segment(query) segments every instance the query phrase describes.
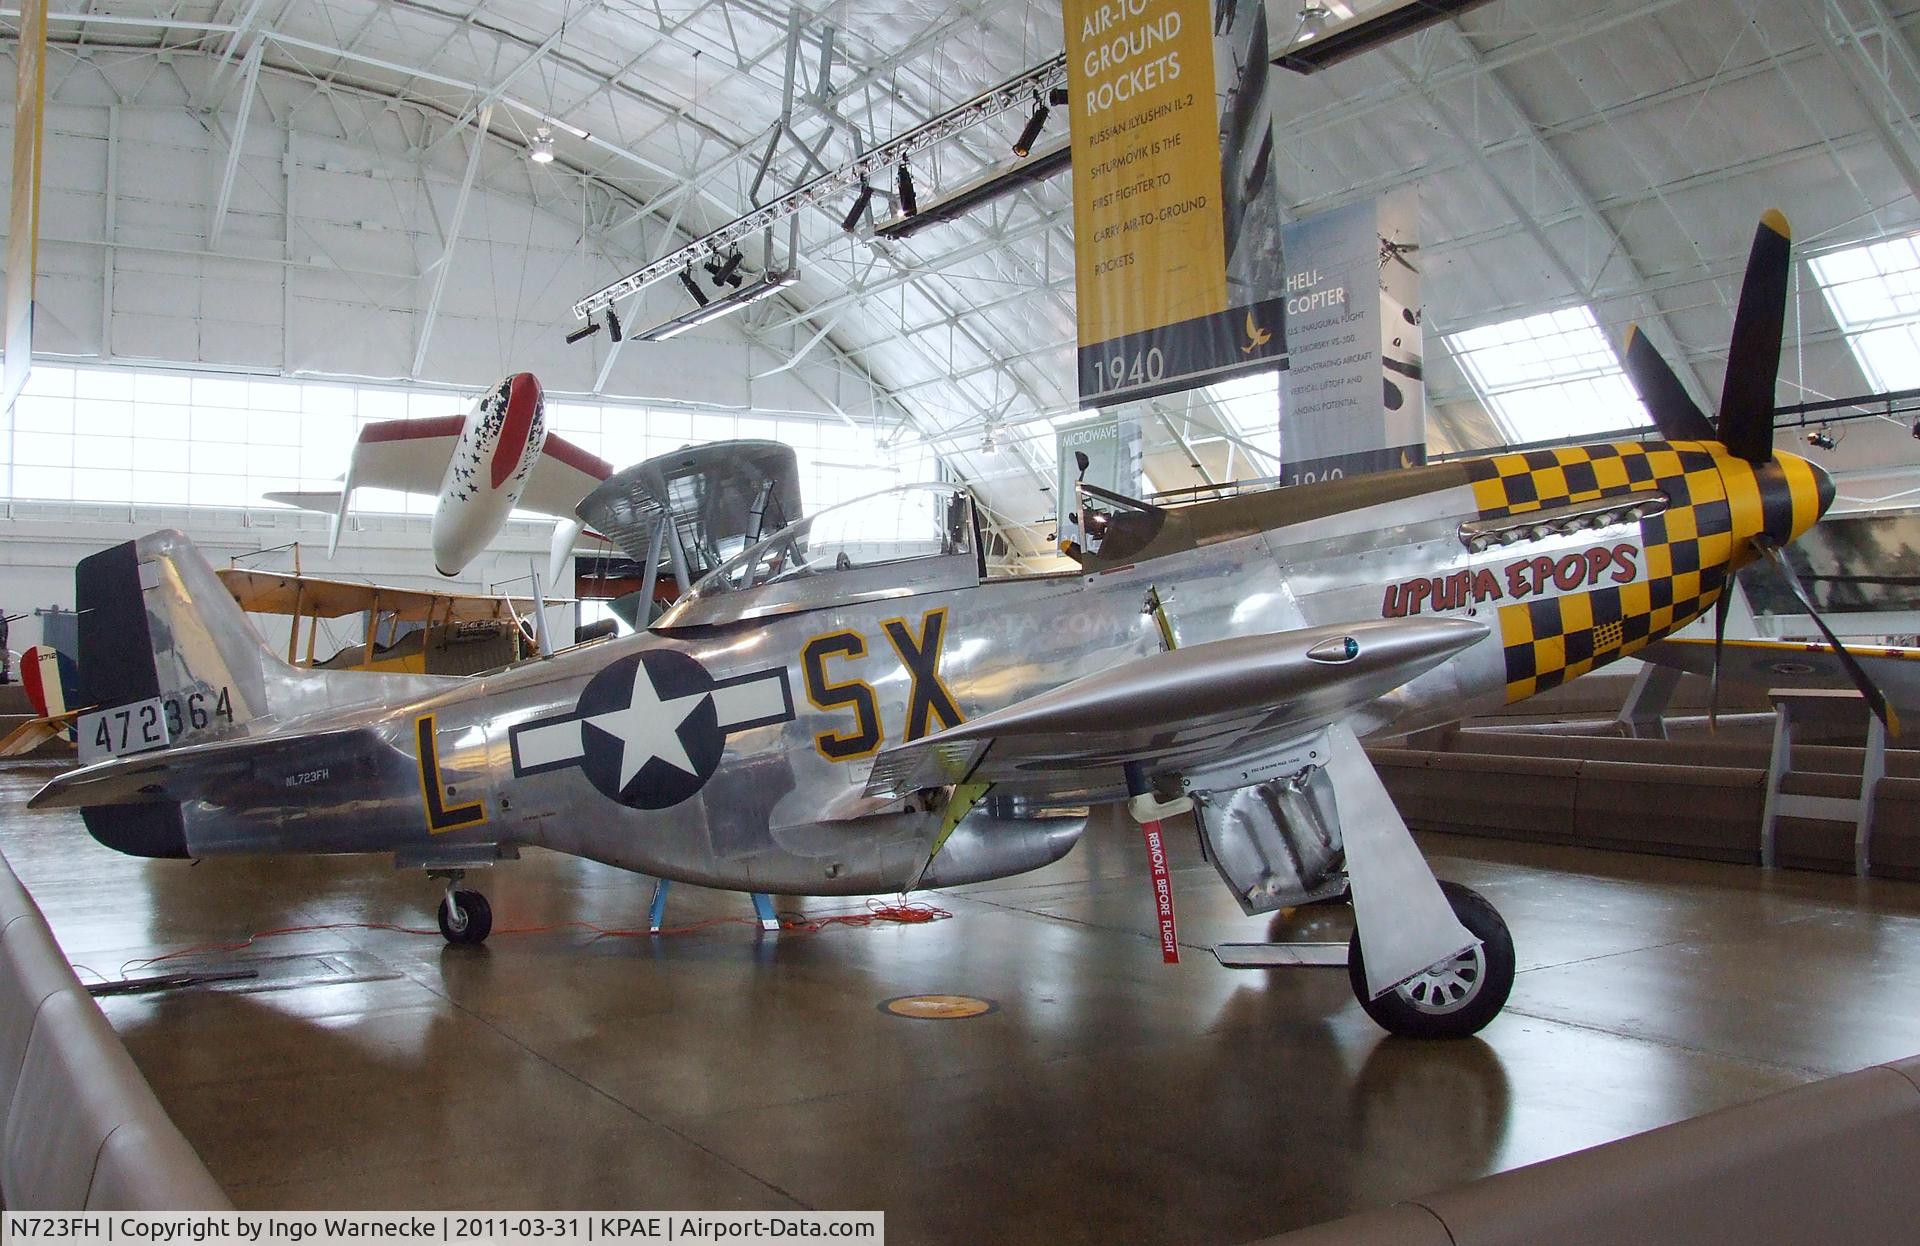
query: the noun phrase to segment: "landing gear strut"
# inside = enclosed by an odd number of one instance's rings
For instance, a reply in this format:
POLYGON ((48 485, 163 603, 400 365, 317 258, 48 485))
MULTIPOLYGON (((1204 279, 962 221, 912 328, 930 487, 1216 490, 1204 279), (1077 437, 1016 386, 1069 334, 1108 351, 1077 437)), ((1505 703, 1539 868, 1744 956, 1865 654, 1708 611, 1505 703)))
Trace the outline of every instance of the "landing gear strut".
POLYGON ((478 945, 486 939, 491 931, 492 919, 490 906, 484 895, 478 891, 458 889, 457 885, 464 876, 464 870, 435 871, 430 877, 444 877, 447 883, 446 890, 438 909, 438 923, 440 931, 449 943, 459 945, 478 945))
POLYGON ((1368 998, 1362 947, 1357 930, 1349 943, 1348 968, 1353 991, 1370 1017, 1392 1034, 1423 1038, 1462 1038, 1479 1031, 1501 1011, 1513 985, 1516 967, 1512 941, 1505 923, 1493 906, 1477 893, 1459 884, 1443 881, 1439 884, 1458 919, 1481 943, 1416 976, 1375 999, 1368 998))

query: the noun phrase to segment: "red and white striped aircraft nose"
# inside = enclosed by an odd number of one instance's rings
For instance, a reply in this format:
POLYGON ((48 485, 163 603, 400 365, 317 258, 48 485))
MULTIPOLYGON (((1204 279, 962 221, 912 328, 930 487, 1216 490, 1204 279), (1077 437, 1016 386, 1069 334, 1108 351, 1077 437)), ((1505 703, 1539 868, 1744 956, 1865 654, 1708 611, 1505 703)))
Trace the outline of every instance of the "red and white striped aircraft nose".
POLYGON ((502 382, 502 388, 507 391, 504 415, 489 467, 491 487, 498 490, 527 462, 539 453, 544 437, 544 404, 542 388, 533 373, 521 372, 512 375, 502 382))

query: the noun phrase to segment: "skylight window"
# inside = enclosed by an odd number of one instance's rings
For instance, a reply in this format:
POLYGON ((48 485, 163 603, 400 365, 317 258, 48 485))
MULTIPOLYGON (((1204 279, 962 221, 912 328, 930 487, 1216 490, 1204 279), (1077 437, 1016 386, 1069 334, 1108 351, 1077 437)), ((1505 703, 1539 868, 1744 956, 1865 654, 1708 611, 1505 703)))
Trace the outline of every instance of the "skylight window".
POLYGON ((1206 391, 1228 426, 1228 430, 1249 446, 1265 454, 1272 462, 1255 465, 1254 472, 1275 470, 1279 457, 1279 424, 1280 416, 1279 375, 1278 371, 1265 371, 1228 380, 1205 387, 1206 391))
POLYGON ((1650 420, 1590 309, 1584 305, 1495 324, 1446 336, 1446 344, 1511 444, 1559 440, 1649 424, 1650 420))
POLYGON ((1882 391, 1920 388, 1920 235, 1910 235, 1815 257, 1810 263, 1864 373, 1875 388, 1882 391))

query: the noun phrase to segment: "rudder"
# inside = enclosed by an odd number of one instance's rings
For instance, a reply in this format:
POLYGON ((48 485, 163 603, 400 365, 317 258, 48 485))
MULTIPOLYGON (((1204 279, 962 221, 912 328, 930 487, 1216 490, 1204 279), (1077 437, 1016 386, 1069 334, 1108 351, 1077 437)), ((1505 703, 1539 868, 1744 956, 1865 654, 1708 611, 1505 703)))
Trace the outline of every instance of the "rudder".
POLYGON ((247 722, 273 714, 273 689, 293 677, 293 670, 272 653, 208 564, 184 533, 166 529, 84 558, 76 567, 80 673, 89 699, 104 710, 161 697, 170 746, 239 735, 247 722))
MULTIPOLYGON (((83 558, 76 566, 79 666, 87 700, 100 711, 159 699, 169 747, 243 734, 246 723, 270 713, 270 687, 292 672, 271 653, 203 557, 182 532, 164 530, 83 558)), ((83 808, 80 813, 92 836, 110 848, 139 857, 188 857, 185 812, 177 801, 160 800, 121 807, 83 808)))

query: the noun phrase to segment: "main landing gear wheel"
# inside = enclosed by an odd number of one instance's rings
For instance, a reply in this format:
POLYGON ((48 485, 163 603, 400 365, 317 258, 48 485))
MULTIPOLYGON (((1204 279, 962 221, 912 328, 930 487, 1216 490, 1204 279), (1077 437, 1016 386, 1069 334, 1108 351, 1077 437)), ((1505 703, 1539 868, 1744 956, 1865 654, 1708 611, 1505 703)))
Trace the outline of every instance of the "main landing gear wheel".
POLYGON ((441 932, 449 943, 459 945, 478 945, 486 939, 491 931, 492 917, 489 903, 483 894, 473 890, 450 890, 443 899, 438 910, 438 923, 441 932))
POLYGON ((1497 1015, 1508 998, 1515 976, 1515 958, 1510 933, 1496 909, 1477 893, 1454 882, 1439 883, 1460 922, 1481 944, 1373 999, 1368 999, 1363 953, 1357 930, 1349 944, 1349 977, 1356 996, 1371 1019, 1393 1034, 1421 1038, 1462 1038, 1476 1033, 1497 1015))

